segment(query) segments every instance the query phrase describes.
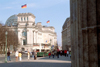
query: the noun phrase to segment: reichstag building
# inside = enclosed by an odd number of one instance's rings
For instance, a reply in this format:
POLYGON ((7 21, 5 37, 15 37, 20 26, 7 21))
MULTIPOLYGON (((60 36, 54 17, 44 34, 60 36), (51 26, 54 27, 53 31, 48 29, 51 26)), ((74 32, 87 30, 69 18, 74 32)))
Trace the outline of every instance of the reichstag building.
POLYGON ((14 31, 15 31, 18 36, 18 42, 20 45, 17 49, 20 51, 30 51, 34 50, 42 52, 40 51, 48 51, 56 48, 57 46, 57 35, 55 31, 55 28, 51 26, 44 26, 40 23, 42 22, 39 22, 35 23, 35 16, 31 13, 18 13, 20 14, 10 16, 7 20, 6 23, 7 26, 14 31))

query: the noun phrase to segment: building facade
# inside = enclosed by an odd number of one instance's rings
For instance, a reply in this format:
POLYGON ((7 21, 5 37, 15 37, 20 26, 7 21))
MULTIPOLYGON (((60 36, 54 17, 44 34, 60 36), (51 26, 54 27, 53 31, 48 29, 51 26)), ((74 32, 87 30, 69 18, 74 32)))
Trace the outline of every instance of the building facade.
POLYGON ((67 18, 62 28, 62 50, 67 50, 71 51, 71 42, 70 29, 70 18, 67 18))
POLYGON ((51 50, 51 47, 53 50, 56 46, 57 48, 57 36, 55 30, 55 28, 51 26, 42 26, 41 22, 38 22, 36 25, 35 20, 35 16, 31 13, 20 13, 17 15, 13 15, 7 19, 6 24, 8 27, 9 25, 9 28, 15 31, 18 36, 18 42, 20 45, 18 49, 18 50, 23 51, 29 51, 36 50, 42 52, 40 51, 51 50))
POLYGON ((71 27, 71 45, 72 49, 71 52, 72 50, 71 55, 72 55, 71 58, 72 67, 100 67, 100 0, 70 0, 70 8, 71 12, 70 10, 71 27))

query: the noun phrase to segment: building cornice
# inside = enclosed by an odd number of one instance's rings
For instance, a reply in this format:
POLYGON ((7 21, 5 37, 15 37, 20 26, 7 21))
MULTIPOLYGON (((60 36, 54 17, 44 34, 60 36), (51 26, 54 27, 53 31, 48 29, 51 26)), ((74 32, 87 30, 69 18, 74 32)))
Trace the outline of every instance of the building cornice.
POLYGON ((27 16, 25 17, 32 16, 33 18, 37 18, 31 13, 20 13, 16 16, 27 16))

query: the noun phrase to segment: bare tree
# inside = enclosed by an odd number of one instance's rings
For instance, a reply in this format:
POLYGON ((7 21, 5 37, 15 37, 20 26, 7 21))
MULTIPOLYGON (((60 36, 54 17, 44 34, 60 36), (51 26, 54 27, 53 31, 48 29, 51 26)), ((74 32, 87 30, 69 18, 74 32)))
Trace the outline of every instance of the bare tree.
POLYGON ((4 53, 5 49, 5 41, 6 43, 5 38, 5 32, 7 31, 8 32, 7 39, 7 48, 9 49, 12 44, 13 48, 14 50, 14 47, 18 47, 18 38, 17 34, 12 30, 8 28, 10 27, 4 26, 1 24, 0 25, 0 53, 4 53), (4 51, 3 52, 3 50, 4 50, 4 51))

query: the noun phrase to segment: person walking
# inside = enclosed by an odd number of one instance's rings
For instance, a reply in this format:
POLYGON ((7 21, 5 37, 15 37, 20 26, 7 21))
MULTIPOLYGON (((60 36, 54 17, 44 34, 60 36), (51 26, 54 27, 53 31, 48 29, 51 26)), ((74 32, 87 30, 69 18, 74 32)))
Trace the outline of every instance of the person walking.
POLYGON ((54 51, 52 51, 52 55, 54 59, 54 51))
POLYGON ((30 52, 28 50, 28 61, 30 58, 30 52))
POLYGON ((64 50, 64 54, 66 58, 67 50, 64 50))
POLYGON ((62 51, 61 49, 60 54, 62 57, 62 51))
POLYGON ((57 54, 55 49, 54 52, 54 56, 58 55, 57 54))
POLYGON ((10 55, 10 51, 8 51, 7 54, 7 61, 11 61, 10 55))
POLYGON ((33 49, 32 56, 34 60, 34 51, 33 49))
POLYGON ((67 51, 67 58, 69 54, 69 51, 67 51))
POLYGON ((21 52, 19 52, 18 57, 19 57, 19 61, 23 60, 22 59, 22 55, 21 52))
POLYGON ((69 52, 70 55, 70 59, 71 57, 71 50, 70 53, 69 52))
POLYGON ((59 49, 57 49, 57 58, 59 58, 59 49))
POLYGON ((16 61, 18 61, 18 51, 15 52, 16 61))
POLYGON ((51 56, 51 52, 49 52, 48 56, 49 54, 49 59, 51 56))
POLYGON ((37 58, 37 53, 38 52, 34 51, 34 60, 38 59, 37 58))

